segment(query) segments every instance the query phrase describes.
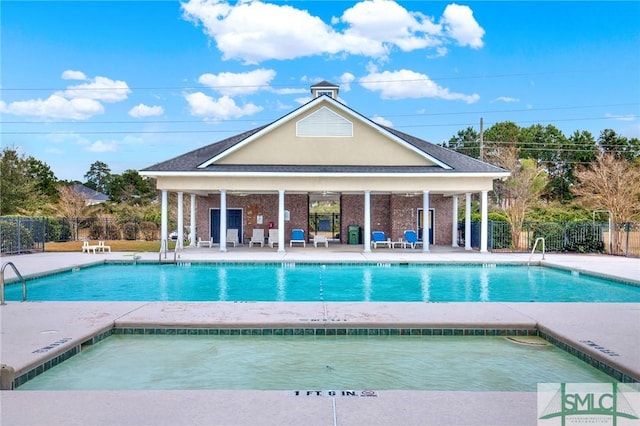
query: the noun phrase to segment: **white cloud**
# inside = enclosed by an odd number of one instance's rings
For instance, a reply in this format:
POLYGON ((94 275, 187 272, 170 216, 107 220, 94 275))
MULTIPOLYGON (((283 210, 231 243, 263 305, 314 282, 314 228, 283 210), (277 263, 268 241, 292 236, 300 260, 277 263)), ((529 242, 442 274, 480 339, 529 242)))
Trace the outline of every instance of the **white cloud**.
POLYGON ((216 75, 208 73, 200 76, 198 80, 200 83, 217 91, 222 95, 231 96, 243 94, 250 94, 261 90, 265 90, 269 89, 269 84, 276 74, 275 70, 265 69, 256 69, 256 70, 244 73, 238 73, 224 72, 216 75))
POLYGON ((303 105, 307 103, 312 100, 312 97, 310 96, 306 96, 308 97, 302 97, 294 99, 294 101, 300 105, 303 105))
POLYGON ((117 151, 117 146, 116 142, 112 141, 103 141, 99 140, 90 144, 86 149, 87 151, 92 152, 100 152, 98 153, 107 152, 113 152, 117 151))
POLYGON ((62 73, 61 78, 64 80, 87 80, 86 76, 83 72, 79 71, 69 70, 67 70, 62 73))
POLYGON ((479 101, 479 94, 468 95, 451 92, 446 88, 441 87, 431 80, 427 75, 418 73, 410 70, 403 69, 398 71, 389 72, 389 71, 371 73, 368 75, 359 79, 359 83, 368 90, 380 92, 381 98, 386 99, 429 98, 438 98, 448 100, 461 100, 469 104, 479 101))
POLYGON ((455 4, 450 4, 445 9, 442 20, 446 34, 455 40, 461 46, 469 46, 473 48, 481 48, 483 44, 482 38, 485 33, 484 29, 479 25, 473 16, 473 12, 469 7, 455 4))
POLYGON ((404 51, 410 51, 438 45, 442 42, 433 36, 440 34, 440 26, 434 23, 432 19, 420 13, 413 13, 408 11, 396 2, 384 0, 368 0, 359 2, 344 12, 341 21, 349 25, 344 34, 346 40, 353 40, 355 44, 347 44, 347 50, 355 54, 360 48, 365 55, 368 50, 371 56, 388 53, 390 45, 394 45, 404 51))
POLYGON ((344 91, 350 91, 351 89, 350 84, 355 80, 355 76, 351 73, 345 72, 339 78, 340 89, 344 91))
POLYGON ((621 121, 633 121, 638 118, 637 116, 632 114, 626 115, 619 115, 608 113, 606 113, 605 116, 606 118, 610 118, 621 121))
POLYGON ((308 93, 309 91, 308 89, 300 88, 275 88, 271 90, 273 93, 281 95, 286 95, 297 94, 308 93))
POLYGON ((154 116, 160 116, 165 112, 161 106, 148 106, 143 104, 139 104, 131 109, 128 113, 131 116, 135 118, 154 116))
POLYGON ((98 76, 93 79, 89 79, 89 83, 80 84, 75 86, 71 86, 60 94, 68 98, 79 98, 92 99, 110 103, 117 102, 127 99, 128 94, 132 92, 125 81, 114 80, 104 77, 98 76))
POLYGON ((39 117, 43 119, 70 119, 85 120, 97 115, 104 113, 104 108, 101 102, 118 102, 126 99, 131 91, 126 82, 102 77, 88 78, 80 71, 67 70, 62 73, 61 79, 75 79, 88 81, 88 83, 70 86, 65 90, 56 92, 44 100, 40 98, 21 101, 15 101, 8 104, 4 102, 0 103, 0 111, 8 114, 39 117))
POLYGON ((24 101, 16 101, 8 104, 4 103, 0 105, 0 111, 4 113, 23 116, 35 116, 47 119, 72 119, 83 120, 104 113, 104 107, 98 102, 92 99, 87 99, 79 98, 70 100, 55 94, 46 99, 36 99, 24 101))
POLYGON ((393 127, 393 123, 389 120, 377 115, 375 115, 370 119, 373 121, 381 125, 388 127, 393 127))
POLYGON ((323 23, 321 19, 310 15, 307 11, 299 10, 287 5, 266 4, 259 1, 249 2, 239 2, 234 7, 223 1, 209 0, 193 0, 181 4, 185 19, 197 23, 202 23, 208 36, 215 40, 218 48, 223 52, 224 59, 241 59, 248 63, 256 63, 269 59, 289 59, 316 54, 326 51, 335 53, 340 50, 330 27, 323 23))
POLYGON ((199 92, 184 95, 190 107, 190 111, 193 116, 202 117, 206 119, 221 120, 235 118, 252 115, 262 110, 263 108, 250 103, 243 106, 238 106, 233 99, 227 96, 223 96, 217 100, 200 92, 199 92))
POLYGON ((497 102, 514 103, 520 102, 520 100, 519 98, 515 98, 503 96, 501 96, 492 100, 491 103, 497 102))
POLYGON ((184 19, 202 26, 207 36, 214 40, 224 59, 238 59, 246 63, 259 63, 269 59, 284 60, 323 54, 338 56, 353 54, 384 60, 394 48, 404 51, 412 51, 422 49, 435 49, 436 55, 443 55, 448 51, 441 47, 452 39, 460 46, 481 47, 484 31, 475 20, 470 7, 451 4, 445 9, 441 23, 436 23, 434 18, 408 10, 394 1, 382 0, 363 0, 350 7, 338 18, 332 17, 329 24, 305 10, 298 9, 288 4, 265 3, 258 0, 239 1, 234 5, 222 0, 190 0, 181 4, 184 19))

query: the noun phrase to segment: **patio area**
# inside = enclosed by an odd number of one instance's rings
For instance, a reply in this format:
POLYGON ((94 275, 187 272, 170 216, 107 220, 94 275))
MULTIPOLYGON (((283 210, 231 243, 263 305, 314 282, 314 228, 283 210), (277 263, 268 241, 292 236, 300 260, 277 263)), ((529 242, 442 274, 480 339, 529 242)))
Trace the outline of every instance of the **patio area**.
MULTIPOLYGON (((187 327, 315 327, 314 317, 339 319, 346 327, 492 328, 536 329, 618 369, 636 380, 640 379, 640 305, 632 303, 336 303, 252 303, 251 308, 235 303, 137 302, 10 302, 0 307, 2 349, 1 362, 16 368, 16 373, 28 370, 42 361, 112 327, 144 327, 157 325, 187 327), (62 338, 71 338, 45 355, 34 351, 62 338), (56 330, 53 335, 42 330, 56 330)), ((417 425, 536 425, 536 392, 471 392, 379 391, 376 398, 296 397, 285 391, 89 391, 7 391, 0 392, 1 424, 23 425, 124 424, 149 425, 199 424, 242 425, 270 424, 287 425, 385 425, 394 424, 417 425)), ((332 245, 316 248, 309 244, 305 247, 287 247, 284 254, 270 248, 240 246, 221 253, 218 248, 187 248, 179 252, 157 253, 43 253, 2 258, 2 263, 11 261, 26 278, 106 261, 127 262, 139 261, 152 262, 173 262, 174 253, 178 262, 359 262, 476 263, 491 264, 528 262, 601 276, 608 276, 640 284, 640 260, 610 256, 551 254, 508 254, 481 253, 460 248, 432 246, 429 253, 407 249, 377 249, 364 254, 361 245, 332 245)), ((6 279, 13 277, 7 268, 6 279)))

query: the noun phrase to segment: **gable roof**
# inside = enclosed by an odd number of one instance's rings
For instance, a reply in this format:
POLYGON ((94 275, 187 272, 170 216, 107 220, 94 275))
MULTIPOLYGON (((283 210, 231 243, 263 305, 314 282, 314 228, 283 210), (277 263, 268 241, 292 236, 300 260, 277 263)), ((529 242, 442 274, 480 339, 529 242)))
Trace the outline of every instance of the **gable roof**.
POLYGON ((101 192, 94 190, 84 185, 80 184, 73 184, 72 187, 73 191, 75 192, 83 198, 87 204, 95 204, 108 201, 109 197, 101 192))
POLYGON ((446 148, 434 144, 389 127, 381 125, 367 118, 335 99, 325 96, 320 96, 273 122, 222 140, 141 170, 146 175, 174 173, 221 173, 225 174, 246 173, 277 173, 281 174, 300 173, 352 174, 363 173, 370 174, 401 173, 414 174, 433 173, 452 174, 463 173, 502 174, 507 172, 500 168, 446 148), (339 165, 256 164, 216 164, 217 161, 233 152, 246 146, 287 122, 302 115, 323 102, 328 103, 333 107, 377 130, 381 134, 429 160, 433 164, 421 166, 386 166, 382 164, 367 166, 339 165))

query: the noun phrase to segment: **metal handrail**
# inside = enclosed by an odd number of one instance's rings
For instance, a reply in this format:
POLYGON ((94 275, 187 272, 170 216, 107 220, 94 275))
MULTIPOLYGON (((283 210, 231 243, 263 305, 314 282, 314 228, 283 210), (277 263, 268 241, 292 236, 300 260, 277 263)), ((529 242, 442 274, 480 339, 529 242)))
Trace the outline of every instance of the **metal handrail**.
MULTIPOLYGON (((162 254, 164 253, 166 259, 168 244, 164 239, 159 253, 159 263, 162 263, 162 254)), ((176 263, 178 255, 177 254, 180 247, 177 243, 174 249, 173 263, 176 263)))
POLYGON ((0 305, 5 305, 5 294, 4 287, 5 285, 4 272, 7 266, 11 266, 14 272, 19 279, 22 283, 22 287, 23 301, 26 301, 27 297, 27 293, 26 280, 22 276, 15 265, 11 262, 7 262, 3 264, 0 270, 0 305))
POLYGON ((531 259, 534 253, 539 241, 542 241, 542 260, 545 260, 545 238, 543 237, 539 237, 535 240, 534 244, 530 257, 529 256, 528 266, 530 265, 531 259))

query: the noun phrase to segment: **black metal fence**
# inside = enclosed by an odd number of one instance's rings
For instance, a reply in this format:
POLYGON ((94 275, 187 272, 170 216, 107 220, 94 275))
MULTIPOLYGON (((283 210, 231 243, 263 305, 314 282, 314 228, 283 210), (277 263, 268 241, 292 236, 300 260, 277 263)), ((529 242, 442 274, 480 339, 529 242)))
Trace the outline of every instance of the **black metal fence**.
POLYGON ((78 218, 74 219, 56 219, 50 221, 50 225, 56 227, 56 232, 52 232, 50 236, 50 241, 72 241, 89 239, 102 240, 141 240, 152 241, 160 239, 160 230, 158 225, 153 222, 143 221, 136 219, 125 220, 109 218, 78 218))
POLYGON ((44 244, 46 240, 47 220, 43 218, 15 217, 0 217, 0 253, 5 254, 15 254, 35 252, 44 252, 44 244))
MULTIPOLYGON (((640 257, 640 223, 626 223, 610 225, 606 222, 526 222, 519 230, 506 222, 488 221, 488 250, 494 252, 530 252, 537 238, 544 238, 546 252, 600 253, 631 257, 640 257)), ((160 229, 156 223, 137 219, 123 220, 108 218, 92 218, 64 219, 17 217, 0 217, 0 254, 14 254, 43 251, 45 242, 58 242, 84 240, 137 240, 156 241, 160 239, 160 229)), ((318 215, 310 216, 310 230, 314 233, 323 234, 330 238, 339 238, 340 226, 340 218, 338 214, 318 215)), ((476 248, 480 246, 480 222, 473 222, 471 229, 471 245, 476 248)), ((460 222, 458 236, 460 247, 465 245, 464 222, 460 222)))
MULTIPOLYGON (((521 228, 516 228, 507 222, 492 221, 488 222, 488 250, 494 252, 530 252, 538 238, 544 238, 546 252, 600 253, 631 257, 640 257, 640 223, 627 223, 610 225, 606 222, 525 222, 521 228)), ((480 222, 472 222, 471 247, 480 247, 480 222)), ((464 222, 459 222, 459 244, 464 245, 464 222)))

